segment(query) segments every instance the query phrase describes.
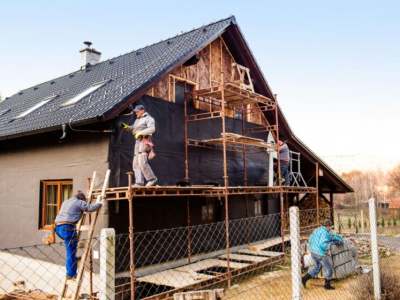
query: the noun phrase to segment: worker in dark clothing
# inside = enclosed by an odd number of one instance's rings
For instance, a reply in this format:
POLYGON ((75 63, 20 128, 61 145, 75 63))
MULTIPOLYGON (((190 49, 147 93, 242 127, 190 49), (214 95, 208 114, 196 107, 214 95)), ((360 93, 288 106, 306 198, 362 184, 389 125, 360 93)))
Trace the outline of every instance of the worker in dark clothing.
POLYGON ((78 190, 78 193, 73 197, 63 202, 60 210, 55 220, 56 225, 55 230, 57 236, 64 240, 64 244, 66 249, 66 273, 67 279, 72 279, 76 277, 77 273, 77 260, 76 256, 78 240, 77 238, 76 225, 81 218, 83 212, 93 212, 99 209, 102 205, 99 197, 95 204, 91 204, 87 203, 85 194, 78 190))
POLYGON ((317 276, 322 268, 324 269, 325 282, 324 287, 327 291, 335 288, 331 285, 331 281, 333 274, 333 268, 330 257, 327 255, 331 245, 334 244, 343 244, 343 238, 339 235, 331 231, 332 223, 330 219, 324 221, 323 225, 319 227, 313 231, 309 238, 308 245, 312 258, 314 262, 314 266, 303 276, 302 281, 304 288, 308 280, 317 276))
POLYGON ((281 177, 284 181, 283 180, 283 185, 288 186, 290 185, 289 169, 290 155, 290 151, 287 144, 283 141, 279 140, 278 142, 279 150, 279 161, 280 165, 281 177))

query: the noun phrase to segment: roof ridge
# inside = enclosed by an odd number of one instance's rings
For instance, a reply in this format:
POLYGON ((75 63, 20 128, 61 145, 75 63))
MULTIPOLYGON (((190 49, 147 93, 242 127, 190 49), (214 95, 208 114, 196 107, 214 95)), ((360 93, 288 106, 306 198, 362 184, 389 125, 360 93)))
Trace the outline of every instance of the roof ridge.
POLYGON ((192 29, 188 31, 186 31, 171 37, 163 39, 159 41, 131 51, 109 58, 99 63, 100 64, 120 57, 126 55, 140 51, 145 49, 159 44, 175 38, 183 36, 200 29, 206 27, 212 26, 212 25, 226 21, 230 19, 234 22, 236 22, 234 15, 229 16, 229 17, 212 22, 192 29))
MULTIPOLYGON (((174 36, 170 37, 140 48, 112 57, 100 62, 94 66, 103 64, 126 55, 132 54, 139 51, 146 49, 175 38, 183 36, 200 29, 211 26, 218 23, 224 22, 231 19, 232 22, 236 23, 236 19, 235 19, 234 15, 229 16, 229 17, 212 22, 192 29, 188 31, 183 32, 174 36)), ((27 88, 20 90, 16 92, 10 96, 4 98, 2 102, 11 98, 22 92, 23 92, 32 88, 38 87, 47 83, 54 81, 83 71, 81 68, 71 72, 64 75, 59 76, 31 86, 27 88)))

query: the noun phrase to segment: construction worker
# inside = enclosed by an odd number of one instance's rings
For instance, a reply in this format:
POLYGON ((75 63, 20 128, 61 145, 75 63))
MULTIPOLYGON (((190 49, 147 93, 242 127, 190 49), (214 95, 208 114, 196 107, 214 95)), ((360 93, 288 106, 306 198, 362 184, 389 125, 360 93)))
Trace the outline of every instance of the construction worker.
POLYGON ((278 141, 279 151, 279 161, 280 165, 281 177, 284 180, 283 185, 288 186, 290 185, 289 170, 290 155, 289 153, 290 151, 286 142, 285 142, 281 140, 278 141))
POLYGON ((60 210, 55 220, 56 228, 55 226, 55 231, 58 237, 64 240, 64 244, 66 249, 66 275, 67 279, 72 279, 76 277, 77 273, 77 260, 76 256, 78 240, 76 229, 76 224, 81 218, 83 212, 92 212, 97 210, 103 205, 99 200, 92 204, 87 203, 85 194, 79 190, 78 193, 73 197, 63 202, 60 210))
POLYGON ((122 128, 131 131, 136 140, 135 145, 133 163, 132 165, 135 176, 135 186, 138 187, 145 185, 144 181, 147 180, 146 186, 152 186, 156 184, 158 180, 148 162, 154 154, 153 148, 154 146, 151 140, 151 136, 155 131, 155 120, 145 111, 145 107, 142 105, 138 105, 133 109, 136 115, 136 119, 133 125, 129 126, 127 123, 122 123, 122 128))
POLYGON ((314 266, 302 277, 302 283, 304 287, 306 287, 306 283, 309 279, 314 278, 318 275, 322 267, 324 270, 325 281, 324 288, 328 290, 333 290, 334 288, 331 284, 332 277, 333 273, 333 268, 331 258, 327 255, 331 245, 334 244, 343 244, 343 238, 339 235, 331 231, 332 222, 329 218, 322 223, 324 224, 313 231, 309 238, 308 245, 312 258, 314 262, 314 266))

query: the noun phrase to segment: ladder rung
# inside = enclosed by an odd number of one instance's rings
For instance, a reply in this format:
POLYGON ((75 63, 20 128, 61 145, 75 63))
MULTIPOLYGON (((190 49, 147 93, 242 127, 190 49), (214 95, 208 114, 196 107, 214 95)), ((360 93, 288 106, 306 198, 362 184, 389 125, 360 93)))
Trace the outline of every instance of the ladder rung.
POLYGON ((81 233, 83 231, 89 231, 90 227, 90 225, 81 225, 80 229, 81 233))

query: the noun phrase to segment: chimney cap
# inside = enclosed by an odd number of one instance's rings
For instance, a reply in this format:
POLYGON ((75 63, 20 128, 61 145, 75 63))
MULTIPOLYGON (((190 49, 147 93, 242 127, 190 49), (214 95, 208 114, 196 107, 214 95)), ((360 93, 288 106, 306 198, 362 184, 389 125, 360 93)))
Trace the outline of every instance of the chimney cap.
POLYGON ((92 53, 99 55, 102 55, 100 54, 102 53, 97 50, 93 48, 91 48, 91 45, 94 44, 90 41, 84 41, 83 43, 86 47, 80 50, 80 52, 86 52, 84 51, 92 53))

